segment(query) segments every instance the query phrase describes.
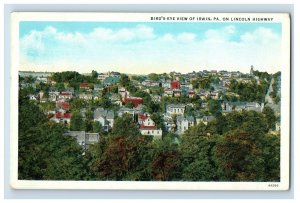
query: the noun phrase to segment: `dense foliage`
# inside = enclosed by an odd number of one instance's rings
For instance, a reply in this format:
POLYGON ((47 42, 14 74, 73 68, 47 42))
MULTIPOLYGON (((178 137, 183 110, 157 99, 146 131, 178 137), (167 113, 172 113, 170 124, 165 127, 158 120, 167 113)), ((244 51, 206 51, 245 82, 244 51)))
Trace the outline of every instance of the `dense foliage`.
MULTIPOLYGON (((280 181, 280 135, 270 133, 276 120, 274 114, 270 108, 266 108, 262 113, 252 111, 234 112, 224 115, 219 115, 212 121, 206 125, 202 123, 190 128, 179 138, 168 134, 164 136, 162 140, 154 140, 150 137, 141 135, 137 125, 133 122, 131 117, 126 115, 116 119, 112 131, 106 135, 102 131, 102 126, 98 123, 91 123, 90 132, 100 132, 100 142, 92 146, 83 154, 83 150, 77 143, 75 139, 65 135, 66 130, 63 125, 48 122, 38 106, 23 96, 24 92, 20 91, 19 130, 19 179, 52 180, 148 180, 170 181, 174 180, 193 181, 280 181), (180 140, 175 143, 175 137, 180 140)), ((71 127, 75 130, 84 130, 84 124, 80 122, 80 116, 77 111, 71 122, 71 127)), ((163 127, 162 118, 157 114, 153 114, 152 117, 160 127, 163 127)), ((220 105, 216 103, 211 105, 220 105)))

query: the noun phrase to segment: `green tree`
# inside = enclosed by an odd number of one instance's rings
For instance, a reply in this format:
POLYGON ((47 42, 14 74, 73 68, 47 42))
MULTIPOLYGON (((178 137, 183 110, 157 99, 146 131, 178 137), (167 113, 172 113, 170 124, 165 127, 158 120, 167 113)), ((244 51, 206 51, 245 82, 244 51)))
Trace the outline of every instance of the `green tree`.
POLYGON ((221 104, 220 101, 211 99, 208 101, 208 108, 210 113, 215 116, 216 116, 218 113, 219 115, 222 110, 221 104))
POLYGON ((135 105, 131 102, 129 102, 124 106, 128 108, 133 108, 134 106, 135 105))
POLYGON ((111 133, 106 140, 102 140, 96 147, 97 148, 95 152, 96 154, 91 169, 98 179, 111 180, 149 180, 149 173, 147 167, 150 160, 148 152, 149 148, 148 147, 149 141, 146 137, 141 135, 137 126, 129 115, 123 115, 125 116, 116 119, 111 133))
POLYGON ((74 112, 72 115, 70 123, 70 130, 75 131, 81 131, 85 130, 85 123, 80 113, 78 112, 74 112))
POLYGON ((155 73, 150 73, 148 76, 149 79, 153 81, 158 81, 159 79, 159 75, 155 73))
POLYGON ((165 129, 164 121, 161 114, 159 113, 152 113, 151 115, 151 119, 155 122, 156 126, 164 131, 165 129))
POLYGON ((214 160, 217 166, 217 173, 220 180, 227 181, 263 181, 265 176, 264 171, 264 165, 263 148, 261 143, 261 139, 255 134, 246 131, 242 128, 236 130, 230 131, 218 140, 215 148, 214 155, 214 160))
POLYGON ((98 75, 97 71, 93 70, 92 71, 92 78, 97 79, 98 75))
POLYGON ((34 127, 46 121, 46 117, 43 113, 41 109, 35 104, 33 102, 29 101, 28 94, 27 90, 24 90, 20 89, 19 94, 19 125, 18 123, 19 129, 19 133, 21 134, 25 132, 32 127, 34 127))
POLYGON ((211 133, 210 128, 203 124, 200 124, 188 129, 184 134, 182 138, 182 143, 181 141, 180 149, 182 156, 181 163, 184 167, 182 174, 182 179, 192 181, 210 181, 217 180, 217 176, 215 172, 216 170, 215 164, 212 158, 212 151, 215 145, 216 141, 216 136, 211 133))
POLYGON ((128 87, 130 84, 130 80, 128 76, 129 75, 123 74, 121 74, 120 81, 120 85, 124 87, 128 87))
POLYGON ((65 90, 65 88, 64 83, 57 83, 55 86, 59 92, 61 92, 65 90))
POLYGON ((103 127, 99 121, 94 121, 93 124, 93 132, 96 133, 100 133, 100 135, 103 131, 103 127))
POLYGON ((18 168, 18 172, 19 179, 32 180, 83 180, 85 171, 83 163, 82 148, 77 143, 74 138, 63 135, 65 129, 61 124, 51 123, 45 123, 31 128, 23 134, 19 134, 18 168))
POLYGON ((267 121, 268 129, 274 130, 275 129, 276 121, 277 120, 274 112, 270 107, 266 106, 266 108, 265 106, 262 112, 264 115, 267 121))
POLYGON ((180 180, 181 174, 181 169, 182 171, 180 160, 181 155, 176 144, 173 144, 171 137, 166 137, 162 140, 158 140, 153 144, 152 155, 151 154, 152 160, 150 165, 151 175, 151 179, 154 180, 159 181, 180 180))

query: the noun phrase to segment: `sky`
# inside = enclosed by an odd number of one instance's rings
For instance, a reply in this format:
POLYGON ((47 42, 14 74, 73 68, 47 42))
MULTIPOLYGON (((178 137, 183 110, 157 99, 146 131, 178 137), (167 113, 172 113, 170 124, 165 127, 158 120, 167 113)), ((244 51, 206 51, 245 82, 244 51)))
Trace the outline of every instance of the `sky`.
POLYGON ((175 22, 57 22, 35 21, 21 21, 20 26, 19 38, 20 46, 20 71, 44 71, 53 72, 69 70, 87 74, 93 70, 100 72, 115 71, 132 74, 167 73, 173 71, 185 73, 194 71, 209 70, 217 70, 240 71, 244 73, 249 73, 251 64, 257 70, 273 73, 280 70, 281 58, 281 23, 247 23, 175 22))

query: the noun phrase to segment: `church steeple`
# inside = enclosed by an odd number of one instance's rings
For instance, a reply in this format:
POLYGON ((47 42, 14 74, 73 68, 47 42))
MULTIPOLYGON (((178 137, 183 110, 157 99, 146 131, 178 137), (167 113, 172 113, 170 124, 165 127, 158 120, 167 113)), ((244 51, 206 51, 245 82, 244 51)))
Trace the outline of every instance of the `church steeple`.
POLYGON ((251 64, 250 75, 253 75, 254 73, 254 66, 252 65, 251 64))

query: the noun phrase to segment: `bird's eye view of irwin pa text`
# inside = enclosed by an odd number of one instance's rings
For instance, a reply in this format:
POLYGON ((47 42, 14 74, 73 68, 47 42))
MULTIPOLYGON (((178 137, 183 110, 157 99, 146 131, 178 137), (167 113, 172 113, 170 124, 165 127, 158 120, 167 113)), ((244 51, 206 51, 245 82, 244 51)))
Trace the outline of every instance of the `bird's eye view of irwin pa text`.
POLYGON ((285 83, 282 74, 290 68, 288 63, 283 62, 284 58, 282 22, 257 21, 253 22, 210 22, 128 21, 116 21, 97 21, 27 20, 18 22, 18 32, 13 34, 18 36, 17 105, 17 116, 15 120, 17 128, 17 179, 29 181, 93 181, 170 182, 258 182, 281 183, 282 139, 289 137, 287 130, 284 136, 282 132, 283 125, 282 116, 283 111, 282 94, 290 89, 281 90, 285 83))

